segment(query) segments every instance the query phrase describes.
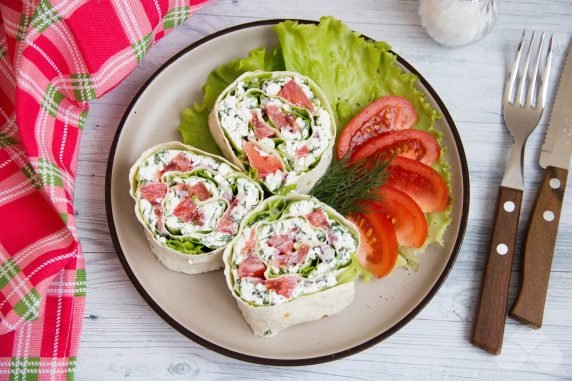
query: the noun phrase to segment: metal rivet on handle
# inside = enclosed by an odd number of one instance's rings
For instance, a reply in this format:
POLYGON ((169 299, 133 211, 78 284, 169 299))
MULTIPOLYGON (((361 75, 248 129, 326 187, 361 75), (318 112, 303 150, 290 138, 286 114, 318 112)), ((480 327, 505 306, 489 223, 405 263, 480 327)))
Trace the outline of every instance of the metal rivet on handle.
POLYGON ((507 254, 508 252, 508 247, 506 244, 502 243, 501 243, 497 245, 496 250, 498 254, 503 255, 507 254))
POLYGON ((559 189, 561 185, 560 180, 557 178, 553 178, 549 180, 549 184, 552 189, 559 189))
POLYGON ((515 206, 514 202, 510 201, 506 201, 503 206, 504 210, 509 213, 514 211, 515 210, 515 206))
POLYGON ((549 222, 553 221, 555 217, 553 212, 549 210, 545 210, 543 214, 543 219, 548 222, 549 222))

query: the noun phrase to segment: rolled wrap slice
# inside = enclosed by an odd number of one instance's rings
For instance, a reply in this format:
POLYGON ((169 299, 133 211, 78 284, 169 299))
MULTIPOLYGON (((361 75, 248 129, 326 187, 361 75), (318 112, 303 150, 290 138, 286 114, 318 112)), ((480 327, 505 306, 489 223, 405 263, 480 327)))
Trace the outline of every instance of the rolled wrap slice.
POLYGON ((131 168, 129 178, 131 195, 135 201, 135 214, 143 227, 152 251, 164 266, 172 270, 191 274, 202 273, 223 267, 222 254, 224 249, 237 233, 239 225, 245 215, 259 204, 263 196, 262 187, 223 158, 209 154, 193 147, 177 142, 170 142, 155 146, 145 151, 131 168))
POLYGON ((325 173, 332 159, 332 152, 336 132, 335 121, 329 102, 317 84, 309 78, 294 72, 267 72, 257 71, 244 73, 225 89, 218 98, 209 117, 209 126, 212 134, 227 159, 242 169, 253 171, 261 184, 272 194, 284 194, 295 188, 298 193, 306 194, 325 173))
POLYGON ((274 196, 264 201, 244 219, 235 240, 225 249, 224 257, 226 281, 246 321, 256 336, 272 337, 285 328, 301 323, 315 320, 338 313, 352 302, 354 294, 354 281, 357 275, 357 254, 359 247, 359 232, 353 224, 328 206, 311 197, 292 193, 287 196, 274 196))

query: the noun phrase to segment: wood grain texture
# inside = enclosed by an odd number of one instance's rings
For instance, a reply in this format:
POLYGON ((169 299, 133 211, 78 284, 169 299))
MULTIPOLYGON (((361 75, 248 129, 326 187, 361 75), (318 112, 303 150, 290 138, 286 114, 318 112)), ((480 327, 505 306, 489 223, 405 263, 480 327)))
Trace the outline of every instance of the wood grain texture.
MULTIPOLYGON (((186 380, 410 380, 463 379, 486 380, 552 380, 569 378, 572 373, 572 253, 572 196, 564 197, 558 238, 545 309, 543 329, 536 331, 507 319, 502 356, 492 356, 471 345, 470 338, 485 258, 484 251, 489 238, 497 195, 496 186, 500 182, 511 141, 502 122, 501 107, 502 90, 507 70, 514 57, 514 51, 523 28, 557 32, 557 45, 553 65, 554 73, 560 73, 563 49, 572 37, 572 7, 569 0, 501 0, 498 22, 491 34, 476 44, 457 49, 449 49, 438 45, 427 36, 420 24, 416 0, 294 0, 287 2, 275 0, 216 0, 155 45, 131 75, 111 92, 91 104, 80 150, 75 204, 79 233, 87 263, 88 289, 87 304, 78 360, 77 380, 135 380, 139 381, 186 380), (322 365, 287 368, 254 365, 227 358, 204 348, 175 331, 148 307, 128 279, 118 260, 110 238, 105 216, 104 195, 105 168, 112 140, 122 115, 136 92, 156 69, 178 51, 207 35, 230 26, 260 19, 291 17, 313 19, 330 14, 342 19, 355 29, 373 38, 389 42, 396 51, 416 67, 436 90, 452 114, 464 143, 471 176, 471 204, 468 228, 459 257, 446 282, 425 310, 402 330, 384 342, 351 357, 322 365)), ((536 164, 546 125, 543 121, 528 140, 525 161, 525 191, 520 221, 527 221, 542 172, 536 164)), ((508 301, 515 300, 520 258, 516 255, 508 301)), ((554 75, 549 86, 547 110, 550 110, 556 79, 554 75)), ((521 224, 517 241, 519 247, 526 226, 521 224)))
POLYGON ((500 186, 491 236, 489 243, 479 298, 475 315, 472 338, 472 343, 477 346, 492 354, 500 354, 502 347, 507 311, 508 295, 514 255, 516 247, 516 241, 523 191, 500 186))
POLYGON ((519 292, 515 303, 510 313, 511 317, 536 329, 542 326, 546 296, 548 289, 551 268, 565 190, 567 181, 568 171, 560 168, 547 167, 537 197, 530 219, 525 239, 521 272, 522 276, 519 292))

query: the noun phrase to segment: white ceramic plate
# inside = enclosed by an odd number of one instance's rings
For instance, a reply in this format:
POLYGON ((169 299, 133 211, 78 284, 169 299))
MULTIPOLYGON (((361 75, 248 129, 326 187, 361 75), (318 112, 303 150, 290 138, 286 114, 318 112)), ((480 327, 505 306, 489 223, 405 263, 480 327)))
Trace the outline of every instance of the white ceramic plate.
POLYGON ((179 331, 202 345, 229 356, 252 362, 281 365, 298 365, 325 362, 357 352, 383 340, 408 323, 432 298, 446 277, 453 264, 460 246, 466 225, 469 200, 469 184, 466 160, 458 133, 449 114, 435 92, 413 67, 398 57, 403 68, 418 75, 420 79, 419 88, 426 93, 429 101, 444 117, 435 124, 444 134, 443 141, 452 170, 453 221, 446 234, 444 248, 433 244, 420 258, 420 270, 413 273, 398 269, 391 276, 367 283, 357 282, 355 299, 351 305, 338 315, 289 328, 270 340, 254 336, 244 321, 226 285, 222 270, 193 276, 169 271, 161 265, 149 250, 143 231, 134 214, 134 204, 129 195, 128 170, 144 150, 159 143, 180 139, 177 130, 181 110, 202 98, 201 88, 210 72, 218 66, 238 57, 244 57, 252 49, 260 46, 273 47, 278 43, 270 26, 282 20, 271 20, 237 26, 209 36, 185 49, 168 62, 145 84, 128 109, 118 129, 109 158, 106 185, 106 201, 109 227, 118 255, 128 275, 140 293, 159 315, 179 331))

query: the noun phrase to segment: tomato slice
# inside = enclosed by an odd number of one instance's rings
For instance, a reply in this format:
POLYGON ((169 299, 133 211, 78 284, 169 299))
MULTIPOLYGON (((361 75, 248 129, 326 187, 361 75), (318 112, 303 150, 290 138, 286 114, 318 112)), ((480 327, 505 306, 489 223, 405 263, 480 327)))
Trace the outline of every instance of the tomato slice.
POLYGON ((279 159, 272 155, 273 154, 268 154, 268 156, 263 156, 259 151, 252 143, 245 141, 243 144, 243 148, 246 154, 250 166, 258 171, 258 175, 260 178, 264 178, 268 175, 277 171, 278 170, 282 170, 283 166, 279 159))
POLYGON ((369 139, 390 130, 408 129, 416 123, 417 119, 417 115, 413 106, 407 99, 399 96, 386 96, 377 99, 367 106, 348 123, 344 128, 338 141, 337 153, 339 158, 343 157, 346 153, 349 153, 369 139))
POLYGON ((389 131, 380 135, 371 138, 355 149, 350 160, 355 161, 374 155, 383 155, 389 159, 394 153, 399 156, 417 160, 429 165, 433 164, 439 159, 440 153, 440 145, 434 136, 424 131, 413 129, 401 130, 389 131))
POLYGON ((349 218, 358 226, 360 234, 360 249, 358 255, 358 259, 361 265, 374 275, 379 278, 389 274, 393 269, 397 260, 398 254, 398 244, 394 228, 388 218, 382 213, 375 210, 375 205, 373 205, 370 212, 366 214, 360 213, 350 215, 349 218))
POLYGON ((404 246, 418 248, 424 244, 428 234, 428 226, 425 216, 420 208, 412 198, 403 192, 388 185, 384 185, 378 189, 378 193, 382 196, 382 200, 376 203, 378 210, 386 215, 391 222, 395 231, 398 244, 404 246))
POLYGON ((410 196, 419 206, 424 213, 443 211, 447 207, 449 200, 449 189, 439 173, 429 166, 418 161, 398 156, 393 159, 389 166, 389 175, 386 184, 398 189, 410 196))

